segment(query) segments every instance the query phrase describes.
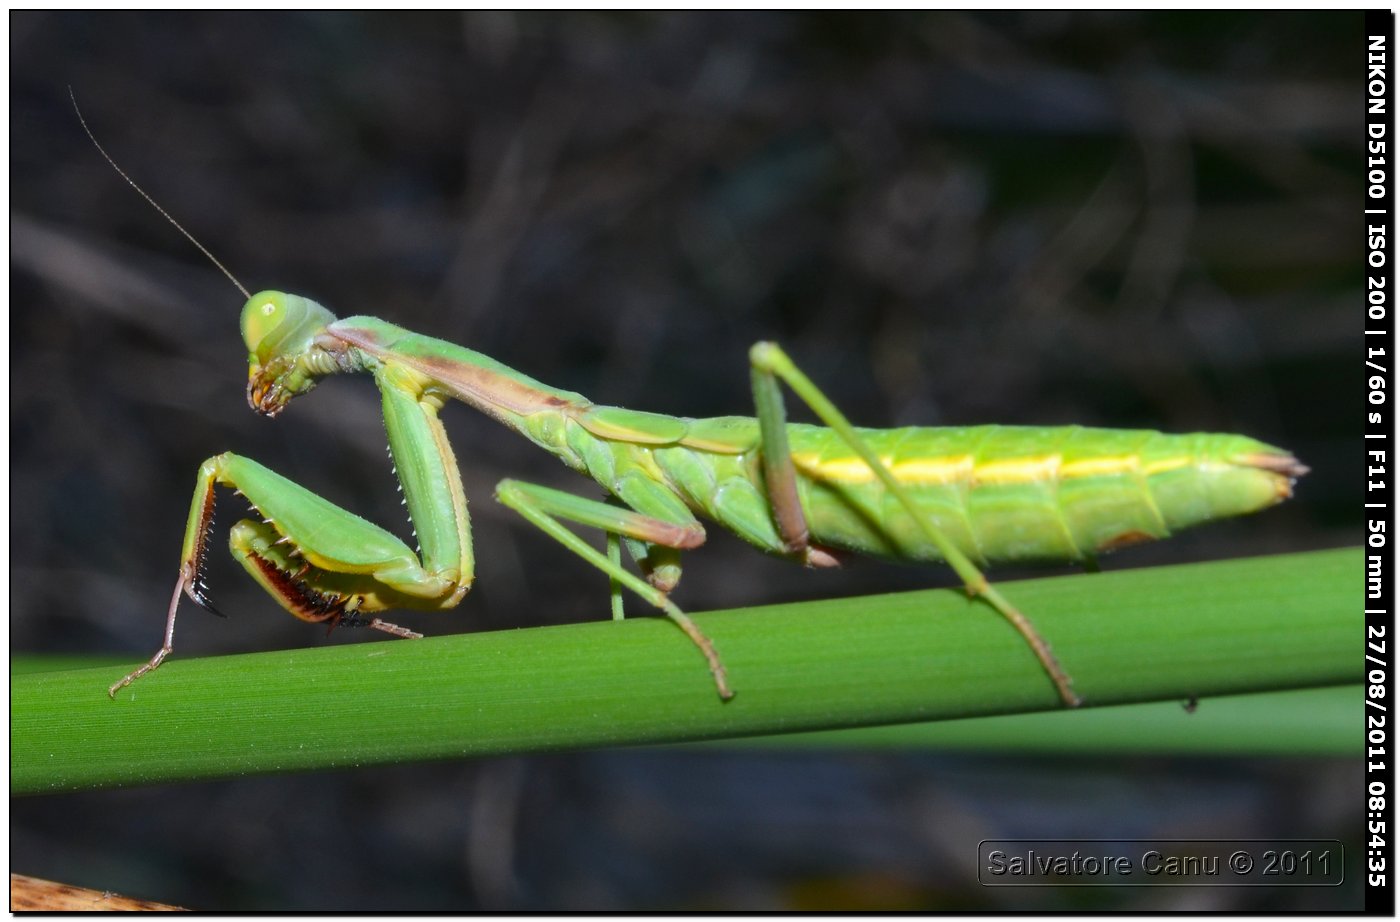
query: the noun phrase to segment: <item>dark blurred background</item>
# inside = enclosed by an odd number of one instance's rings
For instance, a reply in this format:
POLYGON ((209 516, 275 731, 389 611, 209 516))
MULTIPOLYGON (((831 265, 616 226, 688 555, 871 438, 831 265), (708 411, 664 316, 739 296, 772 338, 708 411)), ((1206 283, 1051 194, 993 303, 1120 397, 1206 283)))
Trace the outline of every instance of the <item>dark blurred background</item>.
MULTIPOLYGON (((404 532, 369 379, 334 379, 271 423, 247 410, 237 290, 111 171, 83 134, 67 97, 71 85, 96 136, 123 167, 248 286, 305 293, 342 315, 370 314, 468 346, 594 401, 688 416, 752 413, 745 351, 758 338, 776 338, 858 424, 1059 423, 1246 433, 1292 450, 1314 469, 1288 505, 1111 557, 1111 568, 1341 546, 1358 538, 1363 24, 1361 13, 1031 13, 1006 14, 11 14, 11 649, 145 658, 158 645, 197 464, 223 449, 250 455, 360 513, 404 532)), ((1356 763, 1294 760, 1084 759, 650 752, 594 754, 396 768, 17 801, 10 828, 14 870, 210 909, 893 908, 1349 908, 1360 891, 995 891, 969 876, 977 839, 996 836, 1360 836, 1356 763)), ((458 612, 397 619, 431 634, 606 618, 606 582, 489 497, 505 475, 589 493, 588 484, 489 420, 456 406, 445 414, 473 504, 479 581, 458 612)), ((950 584, 950 572, 872 564, 817 574, 764 558, 713 528, 675 597, 689 610, 950 584)), ((177 632, 177 657, 343 642, 282 613, 221 553, 210 580, 227 622, 187 607, 177 632)))

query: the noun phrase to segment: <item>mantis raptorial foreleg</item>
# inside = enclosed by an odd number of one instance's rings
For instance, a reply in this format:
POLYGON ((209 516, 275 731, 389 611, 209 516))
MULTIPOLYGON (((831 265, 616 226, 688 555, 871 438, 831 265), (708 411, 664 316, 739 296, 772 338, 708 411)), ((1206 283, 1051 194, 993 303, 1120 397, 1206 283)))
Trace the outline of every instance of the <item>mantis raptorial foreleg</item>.
MULTIPOLYGON (((497 487, 497 499, 607 575, 616 584, 628 589, 658 609, 677 625, 695 644, 706 658, 720 697, 726 700, 734 696, 727 683, 726 671, 712 643, 699 629, 669 598, 665 589, 655 586, 623 568, 613 535, 644 542, 649 545, 677 550, 692 549, 704 542, 704 528, 687 512, 682 512, 687 521, 671 521, 545 487, 513 480, 504 480, 497 487), (561 520, 602 529, 610 535, 608 554, 600 552, 562 524, 561 520)), ((620 610, 614 605, 614 617, 620 610)))
POLYGON ((440 609, 455 606, 472 584, 474 565, 465 495, 456 462, 437 414, 438 405, 410 373, 384 365, 374 372, 383 397, 384 419, 394 466, 422 551, 422 559, 399 538, 250 459, 229 452, 206 460, 200 467, 188 517, 177 584, 169 607, 165 642, 149 662, 108 689, 111 694, 158 666, 172 649, 174 622, 181 593, 213 611, 201 578, 212 527, 216 484, 232 488, 250 502, 262 521, 242 520, 230 532, 230 551, 253 578, 289 612, 307 622, 362 624, 403 638, 421 635, 377 618, 361 620, 359 615, 394 608, 440 609))
POLYGON ((776 523, 789 553, 801 559, 821 551, 808 545, 808 524, 798 499, 796 474, 788 442, 783 399, 778 381, 786 383, 801 400, 863 460, 870 470, 905 509, 923 533, 963 581, 969 596, 982 598, 1008 620, 1030 646, 1064 702, 1071 707, 1081 704, 1081 698, 1072 690, 1071 681, 1033 625, 991 585, 974 563, 921 511, 885 463, 841 413, 775 343, 757 343, 750 351, 754 396, 761 433, 764 475, 776 523))
POLYGON ((468 588, 457 571, 434 572, 426 568, 399 538, 251 460, 229 452, 206 460, 200 467, 184 539, 179 575, 169 610, 164 645, 147 664, 112 686, 111 694, 157 666, 171 652, 175 617, 181 592, 207 609, 214 610, 201 583, 212 525, 216 485, 231 487, 250 503, 263 520, 241 520, 230 530, 230 551, 254 579, 288 611, 303 621, 338 623, 345 617, 403 638, 422 636, 377 618, 359 622, 358 614, 394 608, 435 608, 454 603, 468 588))

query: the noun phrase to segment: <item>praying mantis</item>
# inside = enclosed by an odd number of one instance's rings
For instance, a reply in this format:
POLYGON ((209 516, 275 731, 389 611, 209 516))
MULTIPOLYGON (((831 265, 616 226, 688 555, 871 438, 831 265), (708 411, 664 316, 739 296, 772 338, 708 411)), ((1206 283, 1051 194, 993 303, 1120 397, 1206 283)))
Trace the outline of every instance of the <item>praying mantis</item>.
POLYGON ((705 543, 703 517, 761 550, 812 568, 836 567, 847 553, 950 565, 968 593, 1001 615, 1026 643, 1064 706, 1083 701, 1037 628, 982 573, 993 561, 1056 560, 1091 564, 1098 553, 1168 535, 1196 523, 1258 511, 1290 497, 1294 481, 1308 471, 1289 452, 1241 435, 1023 426, 856 428, 775 343, 759 342, 748 353, 756 415, 693 419, 594 404, 578 393, 549 386, 478 352, 367 316, 338 317, 308 297, 272 290, 251 293, 117 165, 82 123, 109 164, 228 277, 245 297, 240 324, 249 364, 247 399, 254 412, 273 418, 329 375, 368 373, 380 392, 390 453, 419 549, 247 457, 226 451, 199 465, 162 646, 149 661, 109 687, 110 696, 156 668, 172 652, 175 617, 183 595, 213 611, 202 573, 210 552, 216 487, 232 488, 258 513, 232 526, 229 549, 252 578, 288 612, 307 623, 360 624, 403 638, 422 636, 376 617, 390 609, 451 610, 466 596, 476 576, 467 498, 456 458, 438 414, 447 400, 462 400, 594 481, 606 498, 597 500, 510 478, 498 483, 495 498, 609 577, 613 618, 622 618, 622 589, 635 594, 674 623, 703 655, 721 700, 733 698, 721 652, 669 596, 681 577, 681 554, 705 543), (821 425, 787 423, 784 385, 815 414, 821 425), (598 529, 606 534, 606 551, 597 550, 568 526, 598 529), (625 544, 641 575, 621 564, 625 544))

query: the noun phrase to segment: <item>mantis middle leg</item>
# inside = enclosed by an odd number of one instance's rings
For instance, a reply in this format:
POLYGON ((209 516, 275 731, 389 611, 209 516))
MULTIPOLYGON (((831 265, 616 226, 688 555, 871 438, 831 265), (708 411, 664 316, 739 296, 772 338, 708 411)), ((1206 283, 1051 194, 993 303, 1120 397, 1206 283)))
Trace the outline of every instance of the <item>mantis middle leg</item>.
MULTIPOLYGON (((678 575, 679 565, 671 554, 649 555, 667 561, 649 583, 621 566, 617 537, 643 543, 652 548, 674 551, 695 548, 705 540, 704 528, 688 513, 669 503, 648 503, 648 494, 661 489, 642 477, 624 478, 623 497, 630 502, 646 507, 647 514, 537 485, 508 479, 497 485, 497 499, 607 575, 613 584, 623 586, 660 610, 690 638, 707 660, 719 696, 726 701, 734 696, 727 683, 726 670, 712 642, 667 596, 678 575), (608 535, 608 554, 601 553, 563 525, 563 521, 603 529, 608 535)), ((622 614, 614 591, 614 618, 622 614)))
POLYGON ((810 547, 806 517, 798 498, 796 473, 788 443, 784 406, 779 381, 786 383, 862 460, 903 507, 962 580, 969 596, 983 598, 1022 635, 1047 673, 1064 703, 1074 708, 1083 701, 1073 690, 1071 680, 1029 620, 992 586, 974 563, 918 509, 910 496, 881 459, 844 416, 775 343, 760 342, 751 348, 750 357, 756 408, 760 426, 764 474, 778 529, 788 553, 802 559, 820 550, 810 547))

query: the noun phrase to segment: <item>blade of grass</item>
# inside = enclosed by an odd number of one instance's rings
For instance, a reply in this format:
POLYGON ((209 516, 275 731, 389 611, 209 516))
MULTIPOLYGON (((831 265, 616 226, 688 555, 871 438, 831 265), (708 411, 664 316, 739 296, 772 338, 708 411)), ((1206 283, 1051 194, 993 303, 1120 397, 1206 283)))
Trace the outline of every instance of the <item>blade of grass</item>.
POLYGON ((874 726, 709 742, 697 746, 782 748, 786 750, 845 748, 1033 753, 1070 756, 1090 753, 1184 755, 1263 755, 1360 757, 1364 748, 1365 685, 1348 685, 1204 698, 1193 711, 1180 700, 1029 714, 1016 714, 912 724, 874 726))
MULTIPOLYGON (((31 793, 425 759, 680 741, 1058 709, 1056 693, 1020 640, 998 616, 952 589, 709 613, 695 618, 723 654, 737 698, 719 703, 702 660, 670 624, 655 618, 169 662, 110 701, 105 690, 125 669, 68 670, 11 677, 11 792, 31 793)), ((1002 586, 1048 637, 1090 706, 1338 684, 1361 680, 1362 550, 1345 550, 1023 581, 1002 586)))
POLYGON ((9 666, 10 676, 14 676, 35 673, 81 669, 110 668, 115 670, 128 664, 127 658, 108 655, 51 654, 37 655, 12 654, 9 666))

